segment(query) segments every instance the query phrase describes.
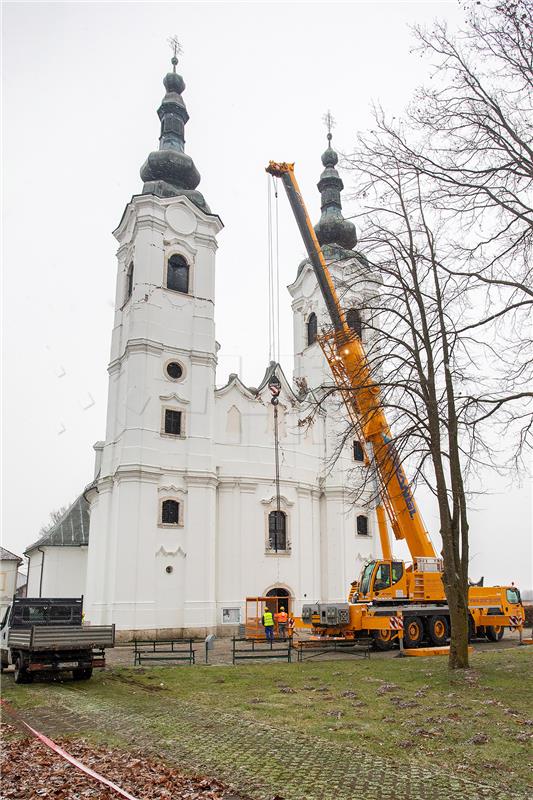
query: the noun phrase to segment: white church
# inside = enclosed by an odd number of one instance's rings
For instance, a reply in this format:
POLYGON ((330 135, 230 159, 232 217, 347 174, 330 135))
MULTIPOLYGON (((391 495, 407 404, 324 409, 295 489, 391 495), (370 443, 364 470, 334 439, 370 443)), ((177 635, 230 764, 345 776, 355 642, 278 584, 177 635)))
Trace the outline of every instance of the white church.
MULTIPOLYGON (((217 236, 223 225, 197 188, 201 178, 191 157, 184 152, 184 127, 189 118, 182 96, 186 86, 174 67, 164 78, 165 94, 158 113, 162 125, 158 151, 151 152, 141 169, 142 192, 130 200, 114 233, 118 243, 115 313, 110 352, 106 439, 95 444, 95 478, 55 526, 25 551, 29 559, 28 596, 84 596, 85 618, 93 624, 115 624, 119 636, 232 634, 243 620, 246 596, 283 595, 296 615, 304 602, 343 601, 362 564, 379 550, 377 524, 366 494, 353 491, 364 484, 366 467, 359 441, 347 440, 338 459, 334 458, 345 424, 338 400, 328 399, 317 414, 315 400, 332 378, 316 337, 329 320, 312 268, 307 261, 295 266, 295 280, 288 288, 293 303, 294 369, 290 380, 276 362, 268 365, 257 387, 248 387, 233 373, 222 386, 216 385, 215 286, 217 236), (269 385, 275 375, 279 382, 278 427, 279 485, 276 481, 274 407, 269 385)), ((343 184, 336 169, 337 155, 328 143, 319 184, 323 212, 315 230, 337 282, 349 271, 364 276, 364 258, 355 251, 356 228, 342 216, 340 196, 343 184)), ((345 298, 350 325, 361 327, 357 296, 345 298)))

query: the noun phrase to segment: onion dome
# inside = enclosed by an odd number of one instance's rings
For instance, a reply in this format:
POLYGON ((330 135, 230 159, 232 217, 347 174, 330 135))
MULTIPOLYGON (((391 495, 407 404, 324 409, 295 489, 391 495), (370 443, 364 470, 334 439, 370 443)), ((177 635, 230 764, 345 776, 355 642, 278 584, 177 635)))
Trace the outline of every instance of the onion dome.
POLYGON ((328 147, 321 157, 324 170, 317 185, 321 195, 321 217, 315 228, 316 235, 321 245, 336 245, 345 250, 350 250, 357 244, 357 238, 355 226, 351 221, 345 220, 342 214, 342 208, 340 194, 345 186, 335 167, 338 162, 338 156, 331 146, 332 133, 328 133, 328 147))
POLYGON ((161 132, 159 140, 159 150, 151 152, 140 170, 140 176, 144 183, 143 194, 152 194, 162 197, 186 196, 203 210, 209 213, 209 209, 202 194, 196 188, 200 181, 200 175, 191 157, 184 152, 184 127, 189 118, 182 96, 185 86, 183 78, 175 71, 178 60, 175 55, 172 59, 173 71, 166 75, 163 81, 166 93, 157 112, 161 123, 161 132))

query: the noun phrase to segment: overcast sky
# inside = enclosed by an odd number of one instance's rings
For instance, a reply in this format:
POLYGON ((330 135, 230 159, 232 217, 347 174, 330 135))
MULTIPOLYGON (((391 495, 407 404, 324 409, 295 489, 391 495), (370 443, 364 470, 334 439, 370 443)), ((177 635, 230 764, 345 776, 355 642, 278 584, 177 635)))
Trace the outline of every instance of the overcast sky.
MULTIPOLYGON (((429 65, 410 52, 413 42, 408 26, 445 18, 453 29, 462 21, 458 2, 375 2, 327 3, 5 3, 3 8, 4 268, 3 348, 4 352, 3 545, 20 554, 36 538, 50 511, 73 500, 93 476, 93 443, 104 437, 107 390, 107 373, 116 271, 114 230, 131 195, 142 191, 139 169, 149 152, 158 146, 159 124, 156 111, 164 92, 162 80, 169 67, 168 37, 176 33, 184 49, 179 68, 187 86, 184 97, 191 118, 186 127, 186 148, 203 177, 199 188, 224 223, 217 256, 216 336, 221 344, 218 384, 225 383, 229 372, 238 372, 248 384, 258 384, 268 359, 266 163, 271 159, 296 161, 298 178, 314 220, 319 216, 318 182, 326 136, 321 116, 330 108, 335 118, 334 145, 341 151, 349 151, 357 131, 371 127, 371 103, 380 103, 391 114, 400 114, 416 86, 428 78, 429 65)), ((491 477, 472 517, 472 576, 531 586, 531 490, 491 477)), ((304 250, 284 196, 280 200, 281 286, 292 283, 304 250)), ((283 289, 281 301, 281 352, 286 373, 291 376, 292 344, 290 297, 283 289)), ((424 497, 421 505, 430 527, 437 523, 434 510, 424 497)), ((346 215, 358 210, 346 200, 346 215)))

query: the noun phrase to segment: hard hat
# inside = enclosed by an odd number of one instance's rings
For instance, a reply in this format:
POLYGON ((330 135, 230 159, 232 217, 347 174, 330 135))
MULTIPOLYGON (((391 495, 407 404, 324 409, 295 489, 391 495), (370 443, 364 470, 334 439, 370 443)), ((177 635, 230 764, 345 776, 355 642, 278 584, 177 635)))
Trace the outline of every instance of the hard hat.
POLYGON ((282 611, 286 610, 284 608, 284 606, 280 606, 280 610, 282 611))

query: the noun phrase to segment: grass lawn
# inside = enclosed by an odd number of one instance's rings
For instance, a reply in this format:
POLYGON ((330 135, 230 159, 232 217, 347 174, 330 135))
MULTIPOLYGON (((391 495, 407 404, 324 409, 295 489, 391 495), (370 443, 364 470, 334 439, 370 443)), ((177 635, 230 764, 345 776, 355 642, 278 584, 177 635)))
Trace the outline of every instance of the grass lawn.
POLYGON ((261 663, 242 666, 119 668, 96 674, 90 682, 36 683, 28 686, 15 686, 9 676, 4 680, 3 695, 31 723, 48 734, 82 736, 92 741, 112 741, 119 747, 142 746, 190 771, 203 770, 258 798, 270 798, 275 792, 287 800, 306 798, 352 797, 355 788, 368 800, 392 796, 407 799, 526 797, 531 786, 531 744, 533 740, 532 664, 533 648, 528 647, 473 654, 471 671, 449 675, 446 657, 308 662, 301 664, 261 663))

